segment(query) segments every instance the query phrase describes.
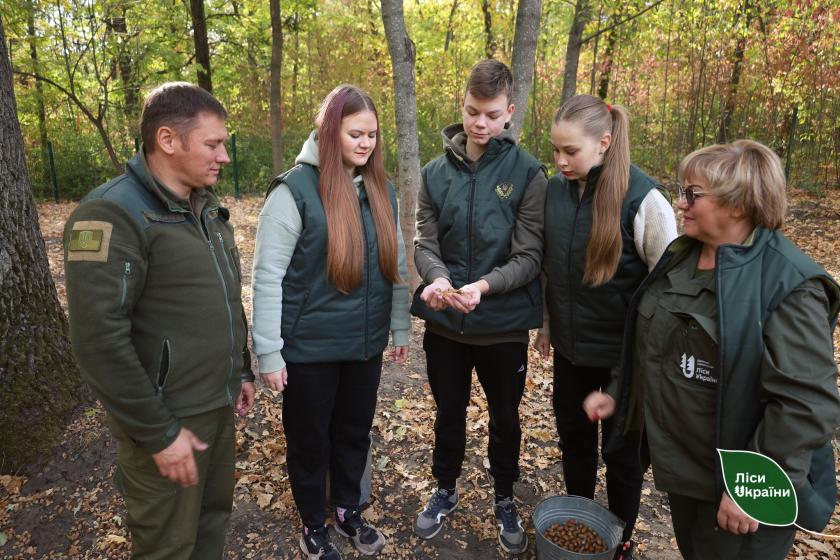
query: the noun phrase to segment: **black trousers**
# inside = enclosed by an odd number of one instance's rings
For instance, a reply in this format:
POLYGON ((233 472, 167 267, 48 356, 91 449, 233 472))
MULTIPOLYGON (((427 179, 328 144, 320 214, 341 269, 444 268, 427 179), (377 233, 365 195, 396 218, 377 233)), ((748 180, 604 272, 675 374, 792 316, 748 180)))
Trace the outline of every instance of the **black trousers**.
POLYGON ((719 527, 717 521, 718 504, 668 492, 674 531, 680 552, 685 560, 703 560, 713 558, 717 560, 783 560, 793 545, 795 534, 795 528, 791 526, 779 527, 760 525, 757 532, 744 535, 735 535, 719 527))
POLYGON ((326 476, 329 471, 332 500, 337 507, 356 508, 360 501, 361 485, 370 446, 370 432, 374 415, 382 365, 382 354, 366 361, 311 363, 287 363, 288 382, 283 399, 283 422, 287 443, 287 464, 293 496, 304 525, 314 527, 324 525, 326 501, 326 476))
MULTIPOLYGON (((582 407, 585 397, 593 391, 605 388, 609 380, 610 369, 588 367, 572 364, 556 351, 554 357, 554 382, 553 405, 557 426, 567 493, 593 499, 595 490, 598 458, 598 423, 589 421, 582 407)), ((606 468, 606 481, 609 509, 626 523, 623 537, 625 541, 631 537, 638 513, 643 473, 640 465, 638 441, 623 440, 621 446, 602 453, 606 468)), ((607 419, 601 422, 603 442, 607 441, 613 427, 613 419, 607 419)))
POLYGON ((474 367, 487 399, 489 414, 489 435, 488 456, 496 492, 511 495, 513 483, 519 478, 519 460, 521 433, 518 408, 524 391, 527 368, 527 344, 513 342, 483 346, 460 343, 426 330, 423 345, 426 354, 428 379, 437 408, 434 428, 435 438, 432 473, 442 487, 452 487, 461 473, 466 444, 466 417, 471 388, 472 372, 474 367))

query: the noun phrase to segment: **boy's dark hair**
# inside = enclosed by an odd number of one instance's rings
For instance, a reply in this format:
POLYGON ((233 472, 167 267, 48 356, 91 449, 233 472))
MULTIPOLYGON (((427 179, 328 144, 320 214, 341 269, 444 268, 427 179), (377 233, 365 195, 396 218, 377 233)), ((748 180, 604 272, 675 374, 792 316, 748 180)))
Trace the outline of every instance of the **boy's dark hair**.
POLYGON ((488 59, 478 63, 471 69, 466 88, 466 92, 479 99, 491 99, 505 93, 509 104, 512 100, 513 86, 513 78, 510 69, 503 63, 496 60, 488 59))
POLYGON ((227 112, 220 102, 211 94, 198 86, 185 82, 169 82, 161 85, 151 91, 145 99, 140 118, 140 130, 142 140, 146 153, 153 153, 156 148, 156 135, 159 128, 165 126, 173 128, 185 144, 189 133, 194 127, 197 116, 201 113, 209 113, 215 115, 225 121, 227 117, 227 112))

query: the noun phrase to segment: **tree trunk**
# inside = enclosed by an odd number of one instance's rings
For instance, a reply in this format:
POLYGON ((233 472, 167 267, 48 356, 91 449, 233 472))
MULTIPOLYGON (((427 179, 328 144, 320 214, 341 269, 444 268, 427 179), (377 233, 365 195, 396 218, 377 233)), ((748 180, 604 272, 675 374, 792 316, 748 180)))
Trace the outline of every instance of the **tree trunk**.
POLYGON ((740 13, 736 14, 735 21, 736 31, 738 35, 736 44, 733 55, 733 63, 732 72, 728 86, 725 104, 716 140, 719 143, 726 143, 731 125, 732 116, 736 107, 736 101, 742 65, 744 60, 746 39, 746 35, 752 19, 752 12, 749 0, 745 0, 743 5, 742 12, 745 17, 745 23, 743 31, 737 29, 740 17, 740 13))
POLYGON ((492 17, 489 4, 489 0, 482 0, 481 5, 484 18, 485 46, 485 54, 486 58, 493 58, 496 49, 492 31, 492 17))
POLYGON ((400 201, 400 222, 406 245, 406 253, 409 275, 408 282, 411 294, 420 283, 414 263, 414 251, 415 221, 414 216, 417 194, 421 185, 415 80, 414 70, 416 55, 416 47, 406 32, 402 0, 382 0, 381 5, 384 27, 391 58, 394 86, 394 99, 397 136, 398 158, 398 178, 397 185, 400 201))
POLYGON ((212 86, 211 71, 206 21, 204 6, 204 0, 190 0, 190 7, 193 31, 193 35, 195 50, 195 59, 198 66, 197 71, 197 75, 198 85, 207 91, 212 93, 212 86))
POLYGON ((140 87, 134 61, 131 52, 131 42, 127 35, 126 7, 123 7, 121 17, 112 18, 112 29, 120 36, 118 58, 118 63, 120 78, 122 82, 124 95, 124 103, 123 112, 128 119, 134 121, 139 117, 140 107, 140 87))
POLYGON ((47 458, 49 450, 62 435, 67 417, 81 398, 81 381, 70 351, 66 319, 61 309, 51 275, 44 242, 38 227, 38 218, 30 187, 12 82, 12 74, 3 24, 0 20, 0 382, 3 388, 0 398, 0 472, 13 472, 47 458))
POLYGON ((273 171, 275 176, 280 174, 284 167, 283 156, 282 121, 282 104, 281 77, 283 46, 283 36, 280 0, 270 0, 270 4, 272 36, 272 50, 270 72, 270 92, 269 96, 271 128, 272 156, 273 171))
POLYGON ((600 79, 597 96, 603 99, 607 98, 613 63, 613 58, 616 41, 617 31, 618 30, 614 29, 609 33, 607 40, 607 45, 604 53, 603 68, 600 79))
POLYGON ((590 16, 588 0, 576 0, 572 25, 568 35, 562 92, 561 97, 561 105, 576 93, 577 77, 577 73, 582 42, 583 32, 590 16))
MULTIPOLYGON (((40 157, 40 167, 37 174, 38 178, 46 175, 45 170, 47 169, 48 161, 47 149, 48 139, 46 124, 46 117, 44 100, 43 85, 40 80, 35 79, 35 94, 38 122, 40 157)), ((30 57, 32 65, 32 70, 35 75, 40 74, 40 62, 38 57, 37 42, 34 20, 36 5, 35 0, 30 0, 27 18, 27 28, 30 51, 30 57)))
POLYGON ((453 0, 452 6, 450 12, 448 20, 447 28, 447 32, 445 38, 444 48, 444 52, 448 51, 450 43, 454 36, 454 19, 457 9, 459 0, 453 0))
POLYGON ((540 30, 541 0, 520 0, 517 11, 512 57, 512 71, 514 83, 513 100, 516 109, 512 117, 511 130, 514 138, 518 139, 525 119, 530 91, 534 73, 536 49, 540 30))

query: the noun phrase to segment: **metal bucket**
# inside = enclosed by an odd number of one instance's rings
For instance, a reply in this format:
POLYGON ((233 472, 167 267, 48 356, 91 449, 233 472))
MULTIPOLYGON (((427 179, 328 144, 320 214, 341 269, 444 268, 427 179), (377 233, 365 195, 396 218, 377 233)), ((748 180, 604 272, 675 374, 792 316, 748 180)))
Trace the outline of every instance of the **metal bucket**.
POLYGON ((625 523, 607 509, 592 500, 582 497, 570 495, 548 497, 537 505, 532 516, 537 536, 536 547, 538 560, 612 560, 621 541, 625 523), (562 523, 570 519, 584 523, 599 534, 608 548, 604 553, 577 553, 561 548, 545 536, 546 530, 557 523, 562 523))

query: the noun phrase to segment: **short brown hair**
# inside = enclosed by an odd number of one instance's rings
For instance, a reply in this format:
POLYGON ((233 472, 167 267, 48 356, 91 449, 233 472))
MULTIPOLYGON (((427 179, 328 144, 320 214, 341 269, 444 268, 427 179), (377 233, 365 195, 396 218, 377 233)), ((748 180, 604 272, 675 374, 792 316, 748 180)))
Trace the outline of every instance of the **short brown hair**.
POLYGON ((513 79, 511 71, 504 63, 492 59, 488 59, 480 62, 472 67, 466 86, 466 92, 479 99, 493 99, 501 94, 505 94, 509 104, 512 100, 513 86, 513 79))
POLYGON ((152 153, 156 148, 156 134, 160 127, 164 126, 173 127, 184 142, 195 123, 196 117, 201 113, 211 113, 226 121, 227 112, 221 103, 211 94, 198 86, 185 82, 169 82, 161 85, 152 90, 145 99, 139 122, 142 140, 146 153, 152 153))
POLYGON ((781 228, 784 223, 786 208, 786 181, 781 163, 776 153, 761 143, 750 140, 739 140, 729 144, 717 144, 696 150, 683 159, 678 170, 678 178, 681 183, 687 180, 701 178, 708 182, 708 191, 725 205, 742 209, 754 224, 773 230, 781 228))

